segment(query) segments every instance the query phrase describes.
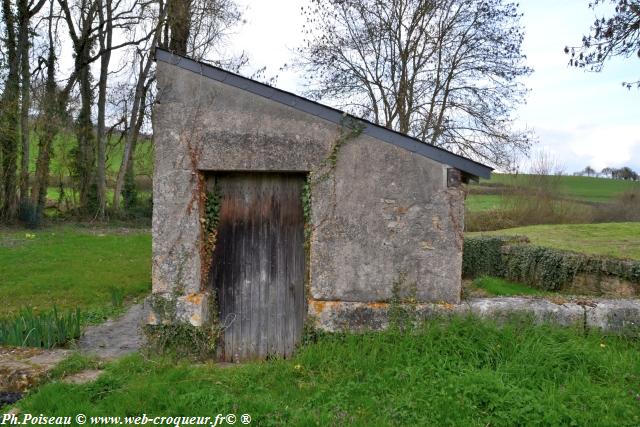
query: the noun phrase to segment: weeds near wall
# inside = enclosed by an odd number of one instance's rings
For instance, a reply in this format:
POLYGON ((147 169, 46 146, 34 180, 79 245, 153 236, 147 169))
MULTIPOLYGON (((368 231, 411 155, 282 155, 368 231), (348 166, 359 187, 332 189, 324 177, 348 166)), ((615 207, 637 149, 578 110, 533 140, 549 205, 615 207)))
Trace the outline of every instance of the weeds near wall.
POLYGON ((392 283, 392 295, 389 304, 388 311, 389 325, 392 330, 403 332, 412 330, 417 324, 418 315, 417 308, 417 282, 407 282, 407 272, 401 271, 398 275, 397 279, 392 283))
POLYGON ((148 340, 148 349, 153 353, 197 360, 205 360, 215 356, 217 344, 218 334, 210 328, 197 327, 184 322, 175 322, 175 323, 163 325, 146 325, 145 330, 148 340))
MULTIPOLYGON (((177 300, 179 293, 175 292, 168 298, 158 295, 152 295, 149 301, 158 319, 158 325, 146 325, 144 331, 148 340, 148 350, 153 353, 197 360, 205 360, 215 356, 219 336, 222 330, 217 320, 217 311, 212 312, 210 321, 207 326, 200 327, 194 326, 177 318, 177 300)), ((212 296, 210 309, 215 310, 215 298, 212 296)))

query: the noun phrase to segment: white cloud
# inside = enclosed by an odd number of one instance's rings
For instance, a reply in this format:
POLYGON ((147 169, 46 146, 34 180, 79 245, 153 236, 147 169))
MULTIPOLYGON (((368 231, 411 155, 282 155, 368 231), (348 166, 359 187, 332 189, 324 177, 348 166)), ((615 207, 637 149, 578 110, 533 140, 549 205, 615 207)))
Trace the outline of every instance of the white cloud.
POLYGON ((546 151, 556 158, 557 162, 561 164, 567 173, 578 171, 589 165, 598 170, 607 167, 614 167, 629 166, 636 170, 640 168, 640 124, 638 125, 624 125, 616 126, 598 125, 576 126, 548 129, 538 129, 538 133, 541 139, 541 143, 538 149, 546 151))

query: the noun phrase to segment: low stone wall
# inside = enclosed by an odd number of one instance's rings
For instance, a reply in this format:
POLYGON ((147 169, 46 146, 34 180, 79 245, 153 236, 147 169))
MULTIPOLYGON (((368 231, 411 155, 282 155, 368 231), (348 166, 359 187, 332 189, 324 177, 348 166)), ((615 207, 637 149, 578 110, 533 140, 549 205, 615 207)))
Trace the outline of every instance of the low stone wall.
MULTIPOLYGON (((607 332, 640 334, 640 300, 610 300, 606 299, 592 300, 555 301, 539 298, 501 297, 503 298, 482 298, 472 299, 456 305, 448 304, 419 304, 403 306, 409 311, 413 311, 417 320, 440 316, 469 315, 493 319, 506 319, 514 315, 530 315, 538 322, 550 322, 564 326, 575 326, 586 329, 597 328, 607 332)), ((380 330, 389 327, 392 307, 388 304, 378 303, 370 303, 311 301, 309 307, 309 312, 319 329, 332 332, 349 330, 353 331, 380 330)))

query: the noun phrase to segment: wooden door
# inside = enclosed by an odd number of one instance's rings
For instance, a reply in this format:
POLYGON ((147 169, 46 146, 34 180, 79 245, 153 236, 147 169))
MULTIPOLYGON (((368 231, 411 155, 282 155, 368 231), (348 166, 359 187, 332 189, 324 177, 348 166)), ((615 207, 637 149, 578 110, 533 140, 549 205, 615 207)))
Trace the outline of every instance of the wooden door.
POLYGON ((216 189, 221 199, 217 240, 212 262, 211 278, 213 289, 217 291, 220 321, 225 328, 222 333, 218 355, 222 361, 236 361, 265 358, 270 355, 290 356, 302 333, 305 306, 304 293, 305 264, 302 195, 304 176, 299 174, 251 173, 247 174, 227 174, 216 176, 216 189))

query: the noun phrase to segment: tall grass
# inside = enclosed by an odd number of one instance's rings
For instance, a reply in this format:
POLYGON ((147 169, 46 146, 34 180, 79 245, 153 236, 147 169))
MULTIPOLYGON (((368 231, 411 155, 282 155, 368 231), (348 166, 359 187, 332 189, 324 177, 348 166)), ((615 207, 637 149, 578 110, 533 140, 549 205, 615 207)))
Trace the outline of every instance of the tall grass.
POLYGON ((107 366, 103 375, 95 382, 79 386, 55 382, 43 386, 19 404, 23 412, 52 415, 75 413, 81 408, 84 414, 119 416, 145 413, 151 416, 189 415, 204 416, 220 413, 251 414, 252 425, 269 426, 351 425, 360 426, 480 426, 565 425, 596 426, 640 425, 640 343, 630 338, 605 336, 595 331, 585 334, 574 329, 548 325, 536 326, 524 318, 500 324, 470 317, 447 320, 435 319, 405 334, 395 329, 379 333, 345 334, 322 334, 300 348, 292 360, 274 360, 230 367, 182 362, 161 358, 146 359, 138 354, 107 366))
POLYGON ((55 307, 50 312, 34 313, 32 309, 26 308, 13 318, 0 321, 0 345, 47 348, 48 349, 63 345, 69 341, 80 337, 81 314, 79 309, 61 314, 55 307))
POLYGON ((500 205, 497 209, 481 212, 467 212, 465 225, 467 231, 487 231, 532 225, 549 224, 589 223, 593 221, 595 212, 593 206, 564 198, 562 191, 562 176, 548 175, 527 175, 511 178, 509 185, 502 188, 503 192, 500 205))
POLYGON ((595 215, 594 222, 635 222, 640 221, 640 188, 626 191, 616 196, 612 203, 601 205, 595 210, 595 215))

